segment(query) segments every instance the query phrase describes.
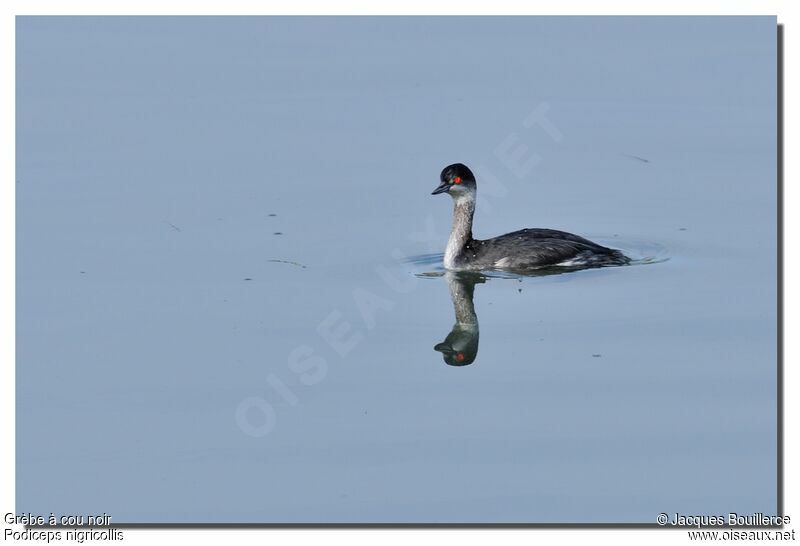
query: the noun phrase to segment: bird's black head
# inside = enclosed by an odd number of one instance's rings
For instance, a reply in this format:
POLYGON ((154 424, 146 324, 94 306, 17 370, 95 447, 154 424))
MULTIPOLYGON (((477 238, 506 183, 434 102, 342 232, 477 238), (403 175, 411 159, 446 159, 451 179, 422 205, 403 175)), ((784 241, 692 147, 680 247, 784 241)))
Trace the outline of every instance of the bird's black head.
POLYGON ((440 184, 432 193, 432 195, 447 192, 454 196, 460 194, 467 192, 474 192, 476 189, 476 183, 475 178, 471 170, 465 164, 457 163, 448 166, 443 169, 440 175, 440 184))

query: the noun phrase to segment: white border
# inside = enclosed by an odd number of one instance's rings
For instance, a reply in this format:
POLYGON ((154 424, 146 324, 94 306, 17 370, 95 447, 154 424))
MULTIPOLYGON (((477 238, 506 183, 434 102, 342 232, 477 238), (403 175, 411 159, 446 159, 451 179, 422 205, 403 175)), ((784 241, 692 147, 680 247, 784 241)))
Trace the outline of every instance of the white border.
MULTIPOLYGON (((795 180, 798 120, 792 97, 798 97, 797 75, 800 22, 796 0, 766 1, 712 0, 612 0, 601 3, 596 0, 528 1, 523 8, 519 1, 496 0, 489 5, 473 1, 455 2, 413 0, 385 2, 350 1, 333 4, 317 0, 296 4, 243 0, 181 2, 174 0, 123 0, 112 2, 96 0, 64 1, 6 1, 0 4, 0 66, 2 70, 2 146, 0 150, 3 196, 0 200, 0 243, 4 262, 0 272, 2 276, 2 304, 0 350, 2 377, 0 384, 0 408, 4 425, 0 453, 0 512, 13 511, 14 503, 14 279, 14 144, 15 52, 15 15, 166 15, 181 14, 212 15, 290 14, 433 15, 455 14, 484 15, 522 14, 537 15, 777 15, 779 23, 784 25, 784 141, 785 265, 784 440, 784 469, 785 513, 796 518, 790 527, 800 528, 800 512, 797 501, 797 475, 791 462, 798 460, 796 412, 797 372, 793 369, 798 356, 797 325, 797 292, 791 280, 799 277, 796 254, 792 250, 799 229, 796 215, 797 192, 793 184, 795 180)), ((200 544, 215 544, 223 541, 241 544, 263 544, 265 540, 289 545, 320 541, 358 545, 386 544, 454 542, 465 545, 482 544, 488 540, 527 546, 542 539, 547 544, 570 544, 576 542, 626 544, 669 544, 690 542, 684 531, 665 532, 637 530, 221 530, 127 530, 123 532, 125 544, 159 544, 185 540, 200 544)))

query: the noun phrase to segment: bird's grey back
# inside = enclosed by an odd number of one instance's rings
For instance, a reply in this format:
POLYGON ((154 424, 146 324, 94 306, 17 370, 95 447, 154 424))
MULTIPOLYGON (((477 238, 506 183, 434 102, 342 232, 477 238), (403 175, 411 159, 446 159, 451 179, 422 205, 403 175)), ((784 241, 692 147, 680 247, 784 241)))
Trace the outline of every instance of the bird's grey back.
POLYGON ((528 228, 485 240, 472 240, 465 252, 470 256, 470 263, 483 268, 497 267, 522 269, 536 267, 556 266, 617 265, 627 263, 628 259, 617 250, 611 249, 574 234, 552 229, 528 228))

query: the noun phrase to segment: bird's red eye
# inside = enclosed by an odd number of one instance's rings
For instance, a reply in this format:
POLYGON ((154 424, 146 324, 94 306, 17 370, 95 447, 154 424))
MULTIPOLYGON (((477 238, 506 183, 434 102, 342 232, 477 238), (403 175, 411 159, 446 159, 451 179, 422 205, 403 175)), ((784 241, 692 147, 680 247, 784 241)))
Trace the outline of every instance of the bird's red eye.
POLYGON ((462 181, 461 177, 457 176, 453 179, 453 183, 456 184, 460 184, 462 181))
POLYGON ((463 362, 465 358, 465 357, 464 353, 460 352, 459 351, 456 355, 456 360, 459 362, 463 362))

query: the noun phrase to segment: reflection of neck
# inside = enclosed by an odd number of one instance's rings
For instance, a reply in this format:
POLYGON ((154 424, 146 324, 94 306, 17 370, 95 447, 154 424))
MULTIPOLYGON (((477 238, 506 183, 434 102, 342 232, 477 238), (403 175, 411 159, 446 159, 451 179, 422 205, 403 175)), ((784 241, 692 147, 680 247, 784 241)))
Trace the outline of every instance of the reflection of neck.
POLYGON ((455 197, 454 204, 453 223, 451 233, 447 245, 445 253, 444 264, 446 268, 454 268, 456 257, 472 239, 471 229, 475 207, 475 201, 473 196, 469 195, 455 197))
POLYGON ((457 325, 472 327, 477 327, 478 321, 473 302, 474 287, 474 283, 467 283, 457 278, 453 274, 449 274, 447 279, 451 297, 453 303, 456 320, 457 325))

